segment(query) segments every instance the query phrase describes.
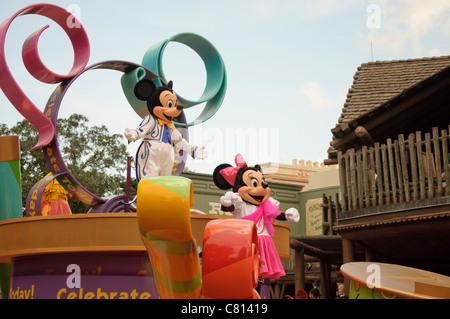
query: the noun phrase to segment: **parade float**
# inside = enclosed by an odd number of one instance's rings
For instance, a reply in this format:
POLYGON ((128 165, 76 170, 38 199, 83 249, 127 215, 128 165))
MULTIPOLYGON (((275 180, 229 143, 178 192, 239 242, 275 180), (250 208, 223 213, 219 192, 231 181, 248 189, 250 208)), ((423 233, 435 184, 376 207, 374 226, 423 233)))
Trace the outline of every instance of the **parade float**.
MULTIPOLYGON (((188 142, 188 127, 210 119, 222 104, 226 89, 226 71, 221 56, 210 42, 196 34, 182 33, 151 46, 145 54, 141 64, 127 61, 106 61, 87 66, 90 50, 87 34, 80 22, 75 29, 66 23, 77 19, 63 8, 49 4, 36 4, 23 8, 0 25, 0 87, 10 102, 37 130, 39 138, 32 150, 42 149, 50 173, 29 190, 23 214, 21 195, 21 189, 19 140, 18 136, 0 136, 0 277, 3 298, 26 299, 103 299, 208 298, 269 298, 268 292, 259 294, 256 290, 259 264, 258 244, 255 224, 251 221, 193 212, 193 182, 180 176, 189 153, 175 149, 172 176, 146 176, 139 181, 137 198, 133 202, 124 194, 108 198, 99 197, 81 185, 68 169, 59 149, 56 127, 60 106, 66 93, 74 82, 86 72, 104 69, 122 73, 121 82, 124 94, 133 110, 143 119, 148 113, 147 103, 136 97, 136 84, 143 81, 153 82, 156 87, 167 85, 161 62, 164 50, 169 42, 178 42, 191 48, 201 57, 206 66, 207 82, 203 95, 195 102, 177 95, 185 109, 203 103, 205 108, 194 121, 188 122, 183 111, 172 121, 184 140, 188 142), (73 67, 67 75, 56 74, 45 66, 38 53, 38 39, 47 26, 31 34, 24 43, 22 53, 23 61, 29 73, 39 81, 56 86, 42 110, 31 101, 16 82, 6 62, 5 53, 5 40, 8 29, 13 20, 34 14, 49 18, 61 27, 70 39, 74 53, 73 67), (73 197, 93 207, 87 214, 49 212, 44 203, 50 197, 44 194, 56 186, 65 189, 61 194, 73 197)), ((281 260, 289 260, 289 226, 275 222, 274 242, 281 260)))

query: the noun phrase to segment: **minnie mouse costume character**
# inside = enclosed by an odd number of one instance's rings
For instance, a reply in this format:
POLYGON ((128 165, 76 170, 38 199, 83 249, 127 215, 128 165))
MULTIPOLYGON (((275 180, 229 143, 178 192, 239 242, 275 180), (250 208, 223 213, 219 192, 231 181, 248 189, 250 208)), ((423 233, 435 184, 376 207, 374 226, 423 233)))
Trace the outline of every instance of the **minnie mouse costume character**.
POLYGON ((275 219, 298 222, 300 217, 297 209, 291 208, 283 213, 278 208, 279 202, 270 197, 270 190, 259 165, 252 167, 248 167, 242 156, 239 153, 235 158, 236 167, 226 164, 222 164, 216 167, 213 174, 213 178, 215 185, 221 189, 233 189, 233 191, 229 191, 219 199, 222 205, 221 210, 232 213, 235 218, 240 218, 253 221, 257 225, 258 241, 258 246, 261 264, 259 271, 259 275, 267 279, 277 279, 285 274, 284 270, 272 238, 274 230, 273 223, 275 219))
POLYGON ((150 114, 145 116, 138 128, 132 130, 125 128, 125 136, 130 142, 142 138, 143 140, 136 154, 136 177, 138 181, 146 176, 168 176, 172 175, 175 155, 173 145, 175 145, 183 150, 188 152, 193 158, 200 159, 206 158, 208 154, 204 149, 204 147, 200 148, 191 145, 183 138, 181 134, 173 125, 172 120, 181 114, 182 108, 175 93, 172 88, 173 84, 171 80, 166 86, 156 87, 153 81, 145 79, 138 82, 135 87, 134 92, 137 98, 147 102, 147 106, 150 114))

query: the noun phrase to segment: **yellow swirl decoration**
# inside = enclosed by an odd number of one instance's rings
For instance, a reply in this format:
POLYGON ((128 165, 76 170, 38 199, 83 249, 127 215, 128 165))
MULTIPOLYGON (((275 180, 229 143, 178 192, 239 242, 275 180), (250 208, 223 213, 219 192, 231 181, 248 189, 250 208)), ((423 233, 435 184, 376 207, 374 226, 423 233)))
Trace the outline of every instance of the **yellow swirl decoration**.
POLYGON ((192 235, 190 217, 190 208, 193 203, 193 190, 192 181, 184 177, 172 176, 157 176, 142 179, 138 185, 137 200, 137 217, 139 230, 151 262, 159 297, 165 299, 196 299, 201 297, 201 272, 199 256, 195 242, 192 235))

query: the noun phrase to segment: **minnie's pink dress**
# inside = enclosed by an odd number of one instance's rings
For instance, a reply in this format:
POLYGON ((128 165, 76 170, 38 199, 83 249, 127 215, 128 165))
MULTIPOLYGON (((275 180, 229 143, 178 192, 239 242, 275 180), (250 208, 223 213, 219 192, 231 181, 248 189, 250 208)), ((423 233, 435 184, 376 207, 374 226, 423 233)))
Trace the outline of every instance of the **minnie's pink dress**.
POLYGON ((258 245, 261 265, 259 271, 259 275, 265 278, 276 279, 286 274, 280 260, 278 253, 272 238, 274 232, 273 223, 276 217, 281 213, 277 205, 269 199, 258 206, 242 201, 240 207, 231 213, 237 218, 239 218, 253 221, 257 225, 258 245))

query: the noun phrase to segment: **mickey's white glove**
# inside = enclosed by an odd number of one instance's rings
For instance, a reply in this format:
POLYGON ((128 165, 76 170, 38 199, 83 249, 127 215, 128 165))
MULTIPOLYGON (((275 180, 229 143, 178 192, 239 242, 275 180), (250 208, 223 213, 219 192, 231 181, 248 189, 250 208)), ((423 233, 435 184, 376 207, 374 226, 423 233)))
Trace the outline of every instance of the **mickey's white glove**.
POLYGON ((138 138, 138 135, 136 131, 132 130, 131 130, 128 128, 126 128, 124 133, 126 138, 127 138, 127 140, 131 142, 134 141, 138 138))
POLYGON ((209 153, 205 150, 205 146, 200 147, 196 146, 191 148, 191 152, 190 154, 194 159, 198 159, 202 160, 208 157, 209 153))
POLYGON ((298 210, 295 208, 288 208, 290 209, 286 210, 285 215, 287 220, 293 222, 297 223, 300 219, 300 216, 298 210))
POLYGON ((242 203, 242 201, 241 197, 237 194, 230 191, 228 192, 227 192, 220 198, 220 202, 223 206, 228 207, 232 205, 234 205, 235 209, 239 209, 242 203))
POLYGON ((208 157, 208 152, 206 151, 204 146, 201 147, 195 146, 190 145, 185 139, 181 139, 177 142, 175 142, 175 145, 179 148, 180 148, 184 151, 189 152, 192 158, 202 160, 208 157))

